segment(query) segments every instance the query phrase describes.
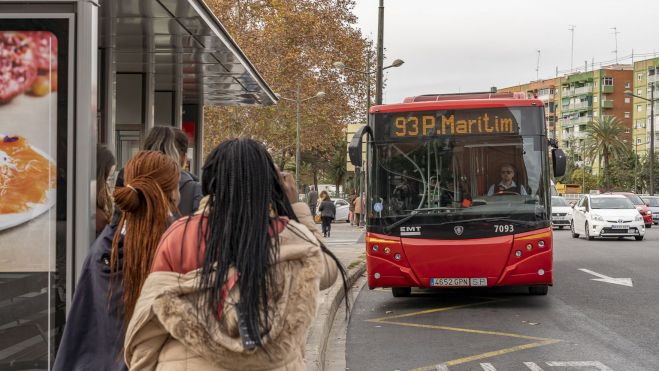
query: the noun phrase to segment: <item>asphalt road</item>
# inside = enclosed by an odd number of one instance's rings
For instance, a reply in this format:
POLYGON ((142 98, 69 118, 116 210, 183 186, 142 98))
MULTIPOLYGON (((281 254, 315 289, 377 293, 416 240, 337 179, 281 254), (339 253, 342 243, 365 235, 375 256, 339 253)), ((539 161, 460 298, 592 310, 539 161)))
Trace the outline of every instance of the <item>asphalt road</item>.
POLYGON ((389 290, 363 288, 356 301, 348 331, 346 349, 347 369, 352 370, 533 370, 659 370, 659 227, 648 230, 644 241, 624 240, 597 240, 573 239, 568 230, 556 230, 554 234, 554 285, 547 296, 529 296, 524 288, 469 290, 433 290, 415 291, 409 298, 393 298, 389 290), (596 274, 614 278, 630 278, 631 282, 619 280, 614 283, 592 280, 599 278, 596 274))

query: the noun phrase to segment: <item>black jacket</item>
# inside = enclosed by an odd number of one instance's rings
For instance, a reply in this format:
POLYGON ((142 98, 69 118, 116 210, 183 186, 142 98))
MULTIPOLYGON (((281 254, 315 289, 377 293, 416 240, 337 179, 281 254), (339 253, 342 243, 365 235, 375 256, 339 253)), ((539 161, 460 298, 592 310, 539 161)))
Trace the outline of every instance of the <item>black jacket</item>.
POLYGON ((319 209, 321 217, 330 217, 333 219, 335 218, 336 210, 336 208, 334 202, 330 200, 326 200, 321 202, 319 209))
MULTIPOLYGON (((113 279, 113 286, 112 295, 108 298, 110 286, 110 260, 112 245, 112 240, 116 230, 116 225, 112 224, 106 226, 92 246, 89 254, 86 259, 75 291, 62 338, 53 368, 54 371, 75 371, 79 370, 114 371, 127 371, 123 358, 124 329, 123 331, 122 273, 118 272, 113 279)), ((120 253, 119 267, 122 266, 120 253)))

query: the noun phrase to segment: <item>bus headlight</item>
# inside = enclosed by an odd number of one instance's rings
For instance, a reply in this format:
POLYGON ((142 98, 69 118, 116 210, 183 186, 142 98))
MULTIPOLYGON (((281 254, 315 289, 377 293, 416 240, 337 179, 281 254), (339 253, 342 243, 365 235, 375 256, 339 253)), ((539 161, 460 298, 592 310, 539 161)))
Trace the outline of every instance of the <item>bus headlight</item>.
POLYGON ((546 245, 545 244, 543 240, 539 240, 541 241, 538 241, 538 245, 541 249, 542 248, 546 245))

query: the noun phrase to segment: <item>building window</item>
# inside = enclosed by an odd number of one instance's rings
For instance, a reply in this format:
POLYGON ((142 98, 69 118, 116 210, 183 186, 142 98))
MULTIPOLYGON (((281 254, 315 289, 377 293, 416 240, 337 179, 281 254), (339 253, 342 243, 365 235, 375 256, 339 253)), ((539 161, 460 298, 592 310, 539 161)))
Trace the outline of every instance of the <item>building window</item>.
POLYGON ((655 67, 649 67, 648 72, 648 76, 653 76, 655 73, 655 67))
POLYGON ((630 82, 625 82, 625 88, 630 88, 631 86, 630 82))
POLYGON ((643 105, 639 104, 637 106, 637 112, 642 112, 642 106, 643 105))
POLYGON ((593 102, 596 103, 599 101, 599 96, 593 96, 593 102))
POLYGON ((613 84, 613 78, 611 77, 604 77, 602 80, 602 86, 612 86, 613 84))
POLYGON ((594 117, 598 117, 599 115, 599 111, 594 111, 593 114, 594 117))
POLYGON ((637 81, 642 81, 643 77, 643 73, 638 73, 637 76, 637 81))
POLYGON ((625 97, 624 100, 625 103, 631 103, 631 98, 629 97, 625 97))
POLYGON ((630 133, 630 129, 629 128, 625 128, 625 133, 628 134, 630 133))
POLYGON ((642 89, 637 89, 636 94, 637 95, 639 95, 639 97, 642 93, 642 89))
POLYGON ((631 117, 631 113, 629 112, 624 112, 624 118, 629 118, 631 117))
POLYGON ((642 142, 640 138, 637 138, 636 140, 636 144, 641 144, 641 142, 642 142))

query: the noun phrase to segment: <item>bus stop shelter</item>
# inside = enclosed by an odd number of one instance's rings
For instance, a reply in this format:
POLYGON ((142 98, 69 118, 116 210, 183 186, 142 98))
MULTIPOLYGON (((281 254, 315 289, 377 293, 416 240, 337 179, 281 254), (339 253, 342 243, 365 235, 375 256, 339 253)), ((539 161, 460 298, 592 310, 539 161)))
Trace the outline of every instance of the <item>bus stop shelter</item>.
POLYGON ((274 93, 216 17, 202 0, 146 0, 12 1, 0 0, 0 58, 11 58, 14 69, 6 73, 11 84, 0 84, 0 154, 5 155, 0 163, 0 318, 0 370, 47 369, 54 359, 66 313, 81 267, 94 237, 96 145, 103 142, 113 150, 120 166, 137 151, 146 132, 155 125, 167 125, 182 128, 190 138, 191 171, 198 173, 201 163, 204 124, 203 105, 271 105, 278 101, 274 93), (24 161, 42 164, 42 173, 34 175, 24 161), (45 181, 32 180, 21 187, 15 185, 20 178, 40 179, 45 181), (26 200, 27 189, 35 198, 26 200))

